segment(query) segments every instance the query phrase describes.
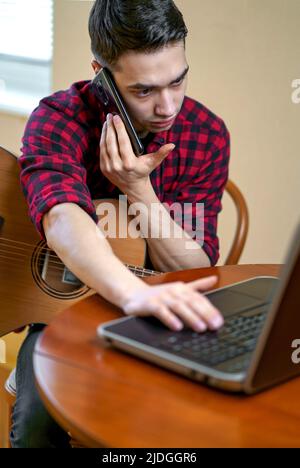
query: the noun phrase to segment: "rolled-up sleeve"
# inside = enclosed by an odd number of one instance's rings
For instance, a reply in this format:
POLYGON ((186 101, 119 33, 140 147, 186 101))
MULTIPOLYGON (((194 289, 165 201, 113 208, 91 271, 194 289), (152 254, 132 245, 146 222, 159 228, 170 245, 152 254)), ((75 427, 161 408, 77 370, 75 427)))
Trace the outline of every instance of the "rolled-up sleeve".
POLYGON ((28 121, 22 141, 21 155, 18 160, 20 171, 20 181, 28 205, 30 217, 41 237, 45 239, 42 223, 43 216, 55 205, 68 202, 77 204, 89 214, 96 222, 97 218, 89 189, 86 182, 87 176, 83 158, 84 151, 87 145, 86 136, 80 125, 67 117, 65 113, 55 110, 44 104, 41 105, 34 111, 28 121))

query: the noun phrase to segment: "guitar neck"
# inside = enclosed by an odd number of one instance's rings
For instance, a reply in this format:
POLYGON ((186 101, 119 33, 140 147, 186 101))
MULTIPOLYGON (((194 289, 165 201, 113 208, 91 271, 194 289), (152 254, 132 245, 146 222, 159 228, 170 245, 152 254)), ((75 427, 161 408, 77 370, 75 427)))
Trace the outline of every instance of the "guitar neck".
POLYGON ((126 267, 134 274, 139 277, 142 277, 157 276, 163 273, 141 267, 125 264, 126 267))

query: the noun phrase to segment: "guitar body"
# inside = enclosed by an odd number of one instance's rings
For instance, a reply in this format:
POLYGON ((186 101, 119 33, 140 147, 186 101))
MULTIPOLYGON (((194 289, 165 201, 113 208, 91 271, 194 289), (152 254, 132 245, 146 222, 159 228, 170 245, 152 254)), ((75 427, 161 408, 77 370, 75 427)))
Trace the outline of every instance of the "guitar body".
MULTIPOLYGON (((28 208, 19 183, 19 170, 16 156, 1 148, 0 149, 0 309, 0 337, 30 323, 47 323, 64 308, 95 292, 79 282, 63 264, 53 251, 49 250, 45 242, 41 240, 28 216, 28 208)), ((136 239, 127 237, 119 239, 108 239, 115 253, 123 263, 143 267, 146 254, 146 241, 140 237, 136 239)), ((99 200, 94 203, 99 208, 102 203, 113 202, 117 213, 119 205, 118 200, 99 200)), ((131 220, 127 217, 126 223, 131 220)))

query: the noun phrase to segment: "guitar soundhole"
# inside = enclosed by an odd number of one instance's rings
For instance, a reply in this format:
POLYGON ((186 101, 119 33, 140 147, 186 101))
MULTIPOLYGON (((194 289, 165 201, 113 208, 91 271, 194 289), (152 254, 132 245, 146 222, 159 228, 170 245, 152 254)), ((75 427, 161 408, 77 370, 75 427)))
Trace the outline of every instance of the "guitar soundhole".
POLYGON ((45 242, 41 241, 36 247, 32 255, 31 264, 32 274, 35 281, 40 288, 47 294, 60 299, 74 299, 86 294, 89 290, 89 288, 81 282, 73 275, 71 271, 67 269, 63 263, 55 253, 54 251, 50 250, 45 242))

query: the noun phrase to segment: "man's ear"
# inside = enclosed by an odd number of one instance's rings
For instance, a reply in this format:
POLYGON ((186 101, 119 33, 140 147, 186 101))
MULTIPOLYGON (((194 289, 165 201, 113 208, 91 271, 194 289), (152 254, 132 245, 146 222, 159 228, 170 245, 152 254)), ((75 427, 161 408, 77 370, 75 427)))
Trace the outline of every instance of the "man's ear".
POLYGON ((98 62, 94 59, 93 59, 91 63, 93 69, 96 75, 103 67, 99 62, 98 62))

